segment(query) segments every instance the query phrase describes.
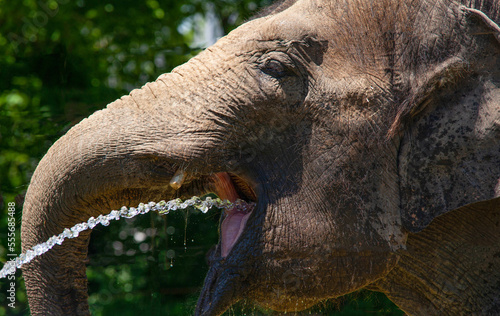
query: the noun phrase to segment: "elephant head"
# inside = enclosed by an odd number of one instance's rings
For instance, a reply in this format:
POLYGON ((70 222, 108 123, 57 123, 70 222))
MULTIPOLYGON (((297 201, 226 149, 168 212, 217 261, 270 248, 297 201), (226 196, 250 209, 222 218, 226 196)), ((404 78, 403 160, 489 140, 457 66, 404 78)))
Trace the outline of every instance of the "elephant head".
MULTIPOLYGON (((218 315, 243 297, 274 310, 291 311, 303 310, 323 300, 366 288, 383 291, 409 314, 435 314, 439 312, 500 312, 500 200, 500 27, 500 5, 499 1, 391 0, 376 1, 358 0, 329 1, 300 0, 279 2, 235 30, 185 64, 112 103, 75 126, 52 146, 34 173, 25 200, 22 227, 22 241, 24 250, 107 208, 111 209, 146 201, 211 192, 232 200, 240 198, 256 205, 250 210, 235 208, 222 214, 220 242, 209 258, 210 266, 196 309, 196 315, 218 315)), ((85 263, 89 233, 82 234, 38 258, 23 269, 32 315, 88 315, 85 263)))

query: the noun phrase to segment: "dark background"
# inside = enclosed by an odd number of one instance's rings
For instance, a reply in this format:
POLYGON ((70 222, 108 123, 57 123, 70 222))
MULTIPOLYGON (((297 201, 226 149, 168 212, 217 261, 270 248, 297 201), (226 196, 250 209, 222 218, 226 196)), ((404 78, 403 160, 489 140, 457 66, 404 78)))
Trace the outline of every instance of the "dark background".
MULTIPOLYGON (((7 248, 7 207, 9 202, 16 203, 16 254, 20 251, 20 228, 23 196, 35 167, 49 147, 71 127, 90 114, 123 95, 179 65, 195 55, 212 40, 202 32, 215 29, 225 34, 242 23, 271 0, 221 0, 208 2, 199 0, 149 0, 145 1, 115 0, 0 0, 0 262, 5 263, 10 252, 7 248)), ((90 304, 93 315, 138 315, 142 312, 152 315, 188 315, 192 313, 206 271, 205 254, 217 240, 218 213, 214 211, 207 215, 185 212, 163 216, 152 214, 125 221, 115 222, 109 226, 96 228, 93 234, 89 251, 90 265, 88 269, 90 304)), ((403 314, 381 294, 362 291, 322 305, 303 314, 338 315, 398 315, 403 314)), ((8 282, 4 278, 0 282, 0 315, 29 315, 21 273, 16 272, 16 309, 7 307, 8 282)), ((229 310, 228 315, 273 315, 278 314, 254 307, 247 301, 229 310)))

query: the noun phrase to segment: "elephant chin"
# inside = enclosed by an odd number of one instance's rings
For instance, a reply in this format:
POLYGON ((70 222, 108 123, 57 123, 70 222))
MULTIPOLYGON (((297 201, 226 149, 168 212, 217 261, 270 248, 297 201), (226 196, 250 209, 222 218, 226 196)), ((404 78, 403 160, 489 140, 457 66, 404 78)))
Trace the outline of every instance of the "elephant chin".
MULTIPOLYGON (((250 298, 253 304, 262 308, 282 313, 289 313, 294 314, 311 308, 325 300, 325 298, 320 299, 316 297, 309 296, 306 292, 302 292, 298 289, 294 290, 294 286, 293 282, 287 285, 291 286, 291 289, 281 288, 282 289, 273 288, 270 292, 263 289, 260 291, 255 291, 252 293, 250 298)), ((335 301, 337 298, 329 298, 329 300, 335 301)), ((286 282, 290 280, 285 280, 286 282)))
POLYGON ((286 298, 288 297, 280 297, 280 300, 269 300, 269 298, 262 298, 262 302, 257 299, 254 299, 255 304, 264 308, 269 309, 274 311, 283 312, 285 313, 290 312, 294 313, 306 310, 321 302, 321 300, 302 298, 292 297, 286 298))

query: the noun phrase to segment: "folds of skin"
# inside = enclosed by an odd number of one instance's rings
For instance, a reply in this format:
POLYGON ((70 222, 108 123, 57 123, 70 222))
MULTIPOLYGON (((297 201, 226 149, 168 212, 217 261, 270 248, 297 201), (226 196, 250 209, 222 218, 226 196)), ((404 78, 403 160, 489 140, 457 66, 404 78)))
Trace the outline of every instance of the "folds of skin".
MULTIPOLYGON (((499 2, 470 1, 465 5, 487 10, 486 19, 452 1, 304 1, 290 2, 265 17, 248 22, 181 67, 108 106, 77 125, 51 147, 34 174, 26 196, 21 234, 24 250, 103 210, 167 197, 174 192, 169 182, 179 168, 195 175, 222 172, 242 173, 257 184, 257 204, 228 253, 219 245, 210 257, 210 267, 195 313, 201 315, 219 315, 237 301, 246 298, 273 309, 285 311, 301 310, 321 301, 367 287, 383 290, 409 313, 418 313, 429 300, 412 280, 420 280, 423 288, 434 286, 437 307, 448 292, 461 291, 459 299, 442 303, 451 311, 480 311, 483 302, 494 312, 500 302, 475 300, 482 295, 489 298, 499 294, 489 282, 483 287, 474 285, 474 292, 454 281, 446 258, 457 244, 450 238, 461 233, 453 228, 463 228, 471 245, 487 241, 481 235, 474 242, 472 233, 483 225, 469 217, 474 213, 494 217, 498 207, 500 165, 499 130, 499 46, 493 25, 499 21, 499 2), (439 284, 431 284, 419 267, 418 258, 421 253, 438 263, 439 284), (403 289, 411 302, 398 297, 394 289, 403 289), (454 227, 432 219, 443 214, 454 227), (474 227, 458 225, 461 215, 474 227), (482 201, 486 204, 479 207, 461 208, 482 201)), ((83 234, 33 261, 23 269, 32 315, 88 315, 85 264, 89 234, 83 234)), ((481 278, 491 277, 498 281, 498 262, 490 251, 480 251, 493 267, 485 266, 481 278)), ((461 257, 468 269, 478 262, 472 257, 461 257)), ((458 267, 462 278, 474 278, 467 271, 458 267)), ((487 236, 495 236, 491 226, 486 226, 487 236)), ((473 245, 459 253, 472 254, 473 245)))

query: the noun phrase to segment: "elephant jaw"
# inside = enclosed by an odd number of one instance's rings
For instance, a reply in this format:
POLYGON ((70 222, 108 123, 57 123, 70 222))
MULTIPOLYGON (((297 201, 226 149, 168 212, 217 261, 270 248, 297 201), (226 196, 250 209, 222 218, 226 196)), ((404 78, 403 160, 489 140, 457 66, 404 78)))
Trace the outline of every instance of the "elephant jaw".
POLYGON ((214 180, 216 194, 223 200, 228 200, 235 204, 232 208, 224 210, 224 218, 221 225, 221 257, 225 258, 241 235, 251 214, 255 206, 255 202, 246 202, 241 200, 240 194, 252 200, 256 199, 254 191, 251 188, 243 179, 235 175, 231 175, 225 172, 213 174, 213 182, 214 180))

